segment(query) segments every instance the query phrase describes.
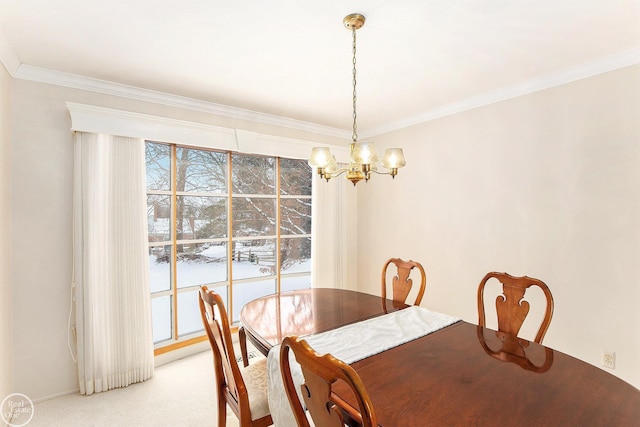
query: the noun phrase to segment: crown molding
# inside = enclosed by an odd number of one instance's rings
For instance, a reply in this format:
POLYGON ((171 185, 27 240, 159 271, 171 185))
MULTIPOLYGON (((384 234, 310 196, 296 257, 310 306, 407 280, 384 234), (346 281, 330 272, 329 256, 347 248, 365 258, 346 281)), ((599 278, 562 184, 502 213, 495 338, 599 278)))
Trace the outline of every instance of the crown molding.
POLYGON ((409 118, 369 129, 361 133, 363 138, 367 138, 398 130, 469 110, 480 107, 565 84, 640 63, 640 48, 636 48, 592 62, 572 67, 533 79, 494 90, 422 113, 409 118))
POLYGON ((205 101, 127 85, 77 75, 24 64, 20 64, 13 76, 16 78, 67 87, 148 102, 218 115, 231 118, 244 120, 329 136, 347 139, 350 135, 348 131, 303 121, 205 101))
MULTIPOLYGON (((42 68, 20 63, 5 34, 0 26, 0 60, 13 78, 35 81, 159 104, 276 126, 350 140, 351 135, 348 131, 312 123, 204 101, 102 80, 42 68)), ((501 88, 424 112, 408 118, 368 129, 360 132, 361 138, 368 138, 416 125, 440 118, 557 86, 640 63, 640 48, 635 48, 602 59, 572 67, 534 79, 501 88)))

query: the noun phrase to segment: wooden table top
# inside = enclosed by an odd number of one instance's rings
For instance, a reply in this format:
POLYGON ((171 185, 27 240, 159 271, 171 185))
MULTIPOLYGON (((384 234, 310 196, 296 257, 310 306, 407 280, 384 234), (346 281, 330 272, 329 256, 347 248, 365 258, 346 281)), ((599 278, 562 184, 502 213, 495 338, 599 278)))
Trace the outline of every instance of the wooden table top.
POLYGON ((270 348, 281 343, 284 337, 290 335, 296 335, 300 336, 318 333, 408 307, 404 304, 400 304, 372 295, 349 290, 328 288, 314 288, 271 295, 251 301, 242 308, 240 315, 240 320, 246 331, 247 337, 256 347, 259 351, 266 355, 270 348))
MULTIPOLYGON (((640 390, 601 369, 550 348, 461 321, 448 327, 352 364, 360 376, 371 398, 380 425, 384 427, 439 426, 640 426, 640 390)), ((327 289, 313 289, 308 291, 288 293, 259 299, 260 303, 249 303, 240 315, 249 338, 264 345, 263 351, 277 344, 288 334, 301 335, 329 330, 362 319, 384 314, 385 309, 395 310, 392 303, 375 296, 350 291, 327 289), (241 315, 255 313, 259 306, 264 310, 262 319, 241 315), (274 321, 281 327, 269 330, 264 319, 274 321), (261 331, 268 331, 269 336, 260 337, 261 331), (278 322, 278 310, 285 316, 278 322)), ((338 385, 333 391, 355 406, 355 402, 346 390, 338 385)))

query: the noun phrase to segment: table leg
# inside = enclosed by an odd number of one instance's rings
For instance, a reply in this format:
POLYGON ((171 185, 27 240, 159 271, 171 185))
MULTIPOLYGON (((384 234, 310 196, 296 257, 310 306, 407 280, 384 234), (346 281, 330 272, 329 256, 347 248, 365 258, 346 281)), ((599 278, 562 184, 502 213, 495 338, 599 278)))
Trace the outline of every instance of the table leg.
POLYGON ((239 326, 238 332, 239 344, 244 366, 247 367, 249 364, 247 347, 246 338, 246 333, 243 326, 239 326))

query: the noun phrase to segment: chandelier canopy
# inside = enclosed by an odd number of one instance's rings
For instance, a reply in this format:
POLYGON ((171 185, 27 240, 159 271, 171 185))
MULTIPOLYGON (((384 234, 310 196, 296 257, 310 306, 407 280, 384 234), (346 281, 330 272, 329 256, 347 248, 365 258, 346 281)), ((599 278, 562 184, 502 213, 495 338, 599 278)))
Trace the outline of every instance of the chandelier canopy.
POLYGON ((352 141, 349 146, 350 152, 350 162, 348 167, 340 168, 334 156, 328 147, 317 147, 313 148, 308 162, 310 166, 316 168, 319 175, 326 180, 346 172, 346 178, 355 185, 363 179, 367 182, 371 176, 371 171, 380 174, 389 174, 393 178, 397 175, 398 169, 405 166, 406 162, 401 148, 390 148, 386 150, 382 160, 382 165, 389 172, 378 172, 378 164, 380 160, 374 142, 359 142, 357 133, 356 84, 356 30, 362 27, 365 22, 365 17, 357 13, 346 16, 343 20, 344 26, 352 31, 353 47, 353 126, 352 141))

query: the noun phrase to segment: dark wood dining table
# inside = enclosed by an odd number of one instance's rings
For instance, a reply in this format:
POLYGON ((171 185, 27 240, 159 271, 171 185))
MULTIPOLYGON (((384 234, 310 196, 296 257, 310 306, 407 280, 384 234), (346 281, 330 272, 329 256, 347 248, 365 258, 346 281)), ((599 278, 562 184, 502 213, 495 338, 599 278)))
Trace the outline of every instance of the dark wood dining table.
MULTIPOLYGON (((371 398, 380 426, 389 427, 432 426, 640 426, 640 390, 605 371, 559 351, 466 322, 459 321, 440 330, 353 363, 371 398)), ((322 332, 408 307, 373 295, 342 289, 314 288, 266 296, 248 303, 241 311, 240 318, 249 340, 265 355, 287 335, 308 335, 322 332)), ((333 391, 348 403, 357 407, 347 388, 337 385, 333 391)))

